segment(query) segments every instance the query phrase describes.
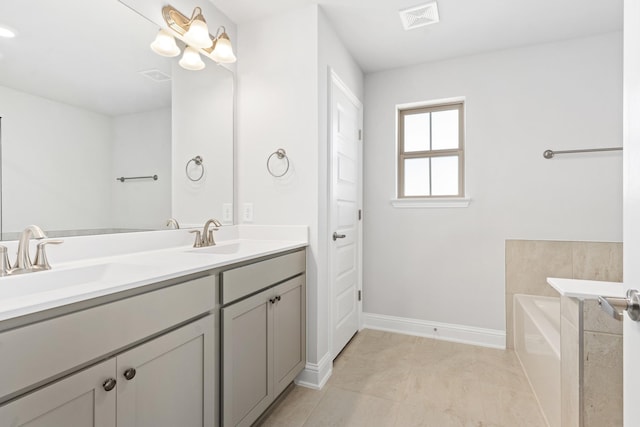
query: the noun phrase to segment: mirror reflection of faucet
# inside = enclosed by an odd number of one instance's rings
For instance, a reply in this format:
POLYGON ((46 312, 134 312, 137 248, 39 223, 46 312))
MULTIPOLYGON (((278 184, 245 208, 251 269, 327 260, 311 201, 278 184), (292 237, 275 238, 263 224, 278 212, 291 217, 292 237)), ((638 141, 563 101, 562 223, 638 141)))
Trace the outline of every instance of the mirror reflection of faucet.
POLYGON ((178 222, 175 218, 169 218, 166 223, 165 226, 169 228, 170 229, 180 229, 180 226, 178 222))
POLYGON ((38 243, 35 260, 33 263, 29 251, 29 243, 32 238, 39 240, 46 238, 46 235, 38 225, 30 225, 24 229, 19 240, 15 265, 11 265, 8 257, 7 248, 4 246, 0 246, 0 276, 27 273, 52 269, 48 261, 45 250, 46 245, 51 244, 61 244, 64 240, 48 240, 38 243))

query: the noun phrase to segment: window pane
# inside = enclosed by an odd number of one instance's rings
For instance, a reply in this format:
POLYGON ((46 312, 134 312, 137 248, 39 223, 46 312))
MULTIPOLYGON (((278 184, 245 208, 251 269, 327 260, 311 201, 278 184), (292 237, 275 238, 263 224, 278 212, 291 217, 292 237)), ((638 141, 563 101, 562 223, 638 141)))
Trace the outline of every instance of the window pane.
POLYGON ((459 191, 458 183, 459 179, 458 168, 459 170, 459 161, 458 156, 447 156, 445 157, 434 157, 431 159, 432 177, 432 195, 437 196, 454 196, 458 195, 459 191))
POLYGON ((455 149, 459 147, 459 137, 458 133, 459 128, 458 119, 459 113, 457 109, 455 110, 450 110, 434 112, 432 114, 432 150, 445 149, 455 149))
POLYGON ((424 113, 422 114, 408 114, 404 115, 404 152, 410 152, 429 150, 430 126, 430 113, 424 113))
POLYGON ((404 163, 404 188, 405 196, 429 196, 429 158, 423 158, 421 159, 406 159, 404 163))

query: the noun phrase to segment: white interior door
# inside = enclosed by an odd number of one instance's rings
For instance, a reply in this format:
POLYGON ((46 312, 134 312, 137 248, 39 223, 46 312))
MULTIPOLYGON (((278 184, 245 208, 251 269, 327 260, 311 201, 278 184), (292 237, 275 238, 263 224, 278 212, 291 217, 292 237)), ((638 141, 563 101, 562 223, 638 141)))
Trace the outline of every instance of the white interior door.
MULTIPOLYGON (((640 0, 625 0, 624 5, 624 150, 624 279, 626 288, 640 289, 640 0)), ((624 342, 624 425, 629 427, 640 425, 640 407, 638 403, 640 376, 640 323, 633 321, 625 314, 623 328, 624 342)))
POLYGON ((362 104, 341 81, 335 73, 331 71, 330 98, 330 227, 330 274, 331 292, 330 296, 332 327, 332 357, 336 357, 358 329, 361 310, 359 295, 361 288, 361 245, 362 155, 362 104))

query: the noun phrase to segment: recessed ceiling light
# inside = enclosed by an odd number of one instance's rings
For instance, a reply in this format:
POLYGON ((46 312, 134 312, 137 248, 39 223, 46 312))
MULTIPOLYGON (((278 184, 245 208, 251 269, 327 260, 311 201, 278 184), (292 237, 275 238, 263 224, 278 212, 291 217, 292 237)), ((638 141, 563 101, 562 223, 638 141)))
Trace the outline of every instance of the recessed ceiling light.
POLYGON ((13 30, 9 28, 4 26, 0 26, 0 37, 9 38, 13 38, 16 36, 16 32, 13 30))

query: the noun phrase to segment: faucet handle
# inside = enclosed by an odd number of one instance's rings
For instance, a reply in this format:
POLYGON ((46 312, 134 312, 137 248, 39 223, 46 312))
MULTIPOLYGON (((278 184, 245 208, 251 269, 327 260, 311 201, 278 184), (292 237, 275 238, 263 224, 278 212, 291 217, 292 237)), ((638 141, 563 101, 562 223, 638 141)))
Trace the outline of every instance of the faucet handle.
POLYGON ((195 248, 199 248, 203 246, 203 239, 202 239, 200 230, 191 230, 188 232, 192 233, 196 233, 195 240, 193 246, 195 248))
POLYGON ((11 270, 11 266, 9 261, 7 249, 5 246, 0 245, 0 277, 5 276, 9 274, 9 270, 11 270))
POLYGON ((214 237, 214 231, 218 231, 218 228, 208 229, 207 242, 207 246, 214 246, 216 245, 214 237))
POLYGON ((42 270, 47 270, 52 269, 48 261, 45 250, 46 245, 51 244, 61 244, 65 241, 58 239, 52 239, 50 240, 43 241, 37 244, 37 249, 35 258, 34 262, 34 266, 42 270))

